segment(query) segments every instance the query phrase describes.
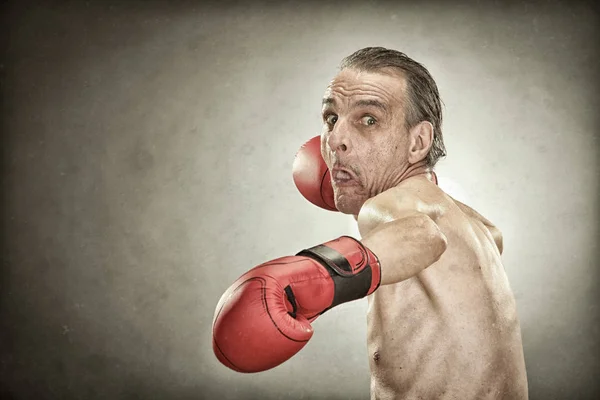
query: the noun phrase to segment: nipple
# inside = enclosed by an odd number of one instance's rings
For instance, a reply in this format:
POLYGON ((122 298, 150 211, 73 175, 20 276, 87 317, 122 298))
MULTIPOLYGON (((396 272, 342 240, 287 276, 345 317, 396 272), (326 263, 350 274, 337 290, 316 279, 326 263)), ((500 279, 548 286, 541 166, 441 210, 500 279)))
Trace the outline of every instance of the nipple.
POLYGON ((377 351, 376 350, 373 354, 373 359, 375 363, 378 363, 380 360, 380 353, 377 351))

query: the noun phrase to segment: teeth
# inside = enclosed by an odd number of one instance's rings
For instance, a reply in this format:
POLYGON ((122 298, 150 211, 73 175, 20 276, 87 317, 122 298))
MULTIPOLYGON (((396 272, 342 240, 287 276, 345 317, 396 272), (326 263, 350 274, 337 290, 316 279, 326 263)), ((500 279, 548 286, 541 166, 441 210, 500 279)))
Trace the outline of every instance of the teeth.
POLYGON ((345 180, 351 179, 351 175, 347 172, 343 171, 336 171, 334 177, 334 179, 345 180))

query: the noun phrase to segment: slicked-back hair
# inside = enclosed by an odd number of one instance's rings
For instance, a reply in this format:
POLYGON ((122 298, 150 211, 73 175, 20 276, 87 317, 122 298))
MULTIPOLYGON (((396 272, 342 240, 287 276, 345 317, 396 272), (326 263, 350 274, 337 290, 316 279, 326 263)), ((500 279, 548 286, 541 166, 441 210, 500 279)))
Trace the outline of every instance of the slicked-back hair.
POLYGON ((340 69, 354 69, 367 72, 382 72, 388 70, 398 72, 406 79, 407 87, 407 105, 405 123, 408 130, 423 121, 429 121, 433 126, 433 142, 426 159, 427 165, 432 168, 441 157, 447 155, 443 140, 442 127, 442 104, 436 83, 426 67, 401 52, 381 47, 368 47, 359 50, 343 59, 340 65, 340 69))

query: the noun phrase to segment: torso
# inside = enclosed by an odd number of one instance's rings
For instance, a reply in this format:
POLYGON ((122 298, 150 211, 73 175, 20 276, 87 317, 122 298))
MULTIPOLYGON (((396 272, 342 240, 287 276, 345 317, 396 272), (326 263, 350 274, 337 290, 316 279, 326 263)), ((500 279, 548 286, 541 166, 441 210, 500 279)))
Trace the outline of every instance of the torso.
MULTIPOLYGON (((368 319, 368 349, 370 357, 372 399, 512 399, 527 399, 527 384, 520 329, 514 298, 502 264, 500 253, 489 231, 481 221, 464 213, 454 200, 431 183, 413 180, 412 185, 424 185, 418 191, 421 202, 418 206, 430 214, 447 238, 447 249, 438 261, 415 276, 399 283, 383 286, 369 296, 368 319)), ((391 191, 415 190, 401 185, 391 191)))

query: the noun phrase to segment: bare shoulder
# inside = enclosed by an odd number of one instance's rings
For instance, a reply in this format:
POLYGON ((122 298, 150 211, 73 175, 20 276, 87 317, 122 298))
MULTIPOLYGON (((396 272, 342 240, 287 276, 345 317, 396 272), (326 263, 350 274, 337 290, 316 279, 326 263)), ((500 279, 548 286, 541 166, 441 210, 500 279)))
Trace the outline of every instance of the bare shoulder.
POLYGON ((489 226, 494 226, 491 221, 484 217, 479 213, 471 207, 455 199, 453 199, 454 203, 467 215, 472 218, 474 218, 481 221, 484 225, 489 226))
POLYGON ((370 231, 378 225, 396 220, 424 214, 433 220, 437 220, 442 210, 438 201, 431 198, 435 196, 431 191, 439 190, 434 184, 425 180, 421 181, 415 179, 385 191, 367 200, 363 205, 359 213, 357 220, 361 233, 370 231))
POLYGON ((500 253, 502 254, 503 248, 503 239, 502 234, 499 228, 495 226, 492 222, 483 216, 478 212, 469 206, 457 200, 453 199, 454 203, 459 207, 459 209, 469 217, 479 221, 487 228, 491 235, 500 253))

